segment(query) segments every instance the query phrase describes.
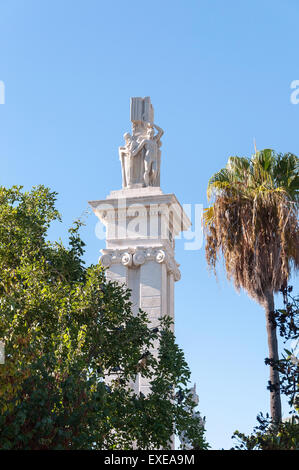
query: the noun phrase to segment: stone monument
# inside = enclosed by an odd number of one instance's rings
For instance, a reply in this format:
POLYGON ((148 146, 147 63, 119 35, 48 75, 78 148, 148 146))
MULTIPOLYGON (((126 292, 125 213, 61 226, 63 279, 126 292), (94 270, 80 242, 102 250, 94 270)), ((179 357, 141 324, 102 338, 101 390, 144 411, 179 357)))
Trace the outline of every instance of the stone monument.
MULTIPOLYGON (((179 439, 181 443, 182 447, 182 449, 187 450, 192 450, 193 446, 189 439, 187 437, 185 433, 184 432, 179 435, 179 439)), ((196 392, 196 384, 195 382, 193 386, 190 390, 190 395, 192 400, 195 404, 197 406, 199 402, 199 398, 197 393, 196 392)), ((193 413, 193 417, 198 418, 200 421, 202 427, 204 428, 205 424, 205 418, 201 418, 200 412, 194 409, 193 413)))
MULTIPOLYGON (((131 112, 132 132, 124 134, 125 145, 119 147, 119 154, 122 172, 122 189, 113 191, 103 200, 89 202, 95 214, 106 227, 106 248, 102 250, 101 263, 107 269, 106 274, 109 279, 126 284, 131 290, 131 300, 133 304, 133 312, 137 313, 139 308, 146 311, 153 327, 159 327, 159 317, 167 315, 174 319, 174 283, 180 279, 179 266, 175 259, 175 237, 190 227, 191 223, 174 194, 164 194, 160 188, 161 146, 162 129, 154 123, 154 111, 149 97, 144 98, 134 97, 131 101, 131 112)), ((139 375, 133 386, 136 393, 142 392, 145 396, 149 391, 149 385, 146 379, 139 375)))

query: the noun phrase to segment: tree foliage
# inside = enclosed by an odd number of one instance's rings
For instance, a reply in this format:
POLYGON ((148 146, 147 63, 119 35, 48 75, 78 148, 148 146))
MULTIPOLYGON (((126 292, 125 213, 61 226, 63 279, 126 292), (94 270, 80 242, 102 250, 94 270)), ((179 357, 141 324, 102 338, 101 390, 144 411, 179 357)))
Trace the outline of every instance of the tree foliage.
POLYGON ((181 349, 176 345, 169 318, 162 318, 159 328, 150 328, 146 314, 141 311, 134 317, 131 310, 130 293, 125 287, 106 280, 103 268, 99 265, 83 266, 84 244, 79 235, 80 221, 69 230, 69 246, 65 247, 61 242, 47 242, 47 231, 52 221, 61 219, 55 207, 56 194, 40 185, 25 193, 21 187, 0 188, 0 337, 5 343, 5 364, 0 365, 0 449, 93 449, 168 448, 174 432, 185 432, 197 448, 208 448, 200 421, 192 416, 194 406, 187 389, 190 372, 181 349), (132 385, 138 374, 149 378, 152 390, 146 397, 133 391, 132 385), (160 340, 158 358, 150 354, 152 343, 160 340), (182 390, 183 398, 180 403, 176 399, 176 390, 182 390))
MULTIPOLYGON (((298 356, 299 348, 299 295, 292 295, 293 286, 285 287, 281 288, 284 304, 282 309, 278 309, 273 313, 272 322, 279 330, 280 335, 284 342, 291 341, 291 346, 289 350, 285 348, 281 358, 277 362, 270 358, 265 358, 265 363, 275 368, 280 374, 280 387, 281 391, 288 399, 288 403, 291 408, 291 414, 299 414, 299 360, 298 356)), ((271 390, 273 384, 269 381, 268 389, 271 390)))
MULTIPOLYGON (((268 358, 265 359, 265 363, 274 367, 280 372, 280 385, 282 393, 287 397, 290 408, 290 417, 282 421, 277 428, 272 420, 266 413, 265 417, 261 412, 257 417, 258 424, 254 429, 253 433, 249 435, 236 431, 233 436, 238 442, 235 449, 242 450, 299 450, 299 367, 298 350, 299 328, 299 296, 292 296, 292 286, 281 288, 283 298, 284 308, 276 310, 273 314, 272 320, 277 326, 281 336, 285 342, 292 340, 294 345, 291 350, 285 349, 283 356, 279 361, 272 361, 268 358)), ((269 382, 269 389, 273 385, 269 382)))

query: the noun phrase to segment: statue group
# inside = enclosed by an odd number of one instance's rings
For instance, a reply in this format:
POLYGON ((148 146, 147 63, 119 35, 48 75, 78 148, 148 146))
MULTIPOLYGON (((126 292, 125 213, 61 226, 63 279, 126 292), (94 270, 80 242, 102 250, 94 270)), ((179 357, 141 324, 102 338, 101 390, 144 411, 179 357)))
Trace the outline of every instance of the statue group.
POLYGON ((119 148, 119 156, 121 161, 122 171, 123 188, 137 188, 151 186, 160 186, 160 174, 161 152, 160 148, 162 144, 160 140, 164 132, 161 128, 154 123, 154 113, 149 97, 143 98, 136 97, 131 99, 131 111, 132 135, 128 132, 124 134, 125 145, 119 148))

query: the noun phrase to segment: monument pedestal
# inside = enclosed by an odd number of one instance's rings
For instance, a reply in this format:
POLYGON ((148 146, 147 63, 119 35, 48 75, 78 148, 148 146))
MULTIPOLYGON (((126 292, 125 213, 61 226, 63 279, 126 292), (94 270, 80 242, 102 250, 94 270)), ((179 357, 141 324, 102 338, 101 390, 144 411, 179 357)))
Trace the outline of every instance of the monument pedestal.
MULTIPOLYGON (((127 285, 131 291, 131 299, 133 306, 133 312, 137 313, 140 308, 147 313, 152 327, 159 327, 159 318, 166 315, 171 317, 174 322, 174 282, 180 279, 179 265, 175 260, 174 250, 175 246, 174 238, 183 230, 188 230, 190 222, 176 198, 173 194, 163 194, 160 188, 137 188, 112 192, 105 200, 91 201, 90 204, 95 214, 106 227, 106 248, 102 250, 101 262, 107 269, 106 274, 109 279, 127 285)), ((149 389, 145 379, 138 378, 135 392, 143 392, 145 396, 149 389)))

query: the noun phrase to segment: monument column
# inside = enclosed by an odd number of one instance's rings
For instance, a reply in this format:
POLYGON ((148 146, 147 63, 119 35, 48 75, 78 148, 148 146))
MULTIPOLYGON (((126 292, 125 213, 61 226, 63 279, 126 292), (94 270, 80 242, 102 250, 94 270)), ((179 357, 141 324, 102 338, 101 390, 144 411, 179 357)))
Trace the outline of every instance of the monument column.
MULTIPOLYGON (((160 188, 161 140, 164 131, 154 123, 154 111, 149 98, 131 98, 132 135, 128 133, 124 134, 125 145, 119 148, 119 154, 122 170, 123 188, 112 192, 103 200, 89 202, 95 214, 106 227, 106 248, 102 250, 100 260, 103 266, 107 268, 106 274, 109 279, 125 284, 132 290, 131 297, 133 312, 137 313, 139 308, 147 312, 152 327, 159 326, 159 318, 168 314, 174 321, 174 282, 180 279, 179 266, 175 259, 175 237, 190 227, 191 223, 174 194, 164 194, 160 188)), ((149 391, 149 385, 146 379, 138 377, 134 386, 136 393, 142 392, 145 396, 149 391)))

